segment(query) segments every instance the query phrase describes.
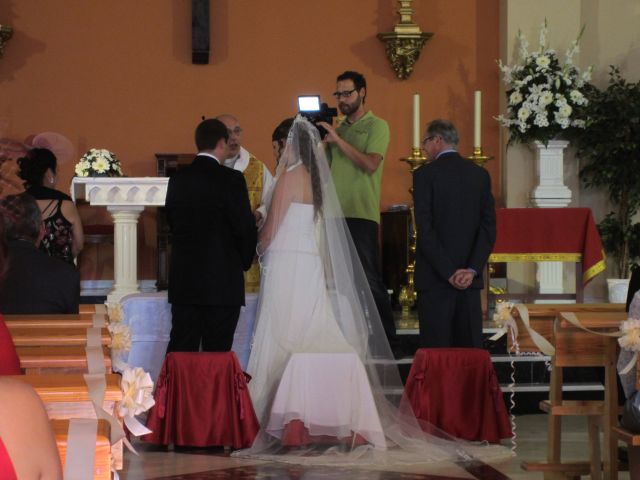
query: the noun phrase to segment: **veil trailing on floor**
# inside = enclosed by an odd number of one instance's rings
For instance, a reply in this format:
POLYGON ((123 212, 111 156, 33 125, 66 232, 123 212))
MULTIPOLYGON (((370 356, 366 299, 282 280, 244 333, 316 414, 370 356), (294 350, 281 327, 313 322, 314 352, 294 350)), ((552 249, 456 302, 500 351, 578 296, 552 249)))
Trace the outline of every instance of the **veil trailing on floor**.
MULTIPOLYGON (((247 372, 253 376, 249 386, 253 402, 262 428, 252 447, 233 453, 237 456, 304 464, 351 465, 373 465, 418 464, 445 461, 492 460, 508 457, 511 453, 506 447, 467 442, 455 439, 431 425, 419 423, 406 399, 402 399, 403 385, 363 270, 345 222, 317 127, 299 115, 290 130, 286 147, 276 171, 276 186, 270 194, 267 221, 261 232, 258 249, 264 269, 252 353, 247 372), (326 435, 352 439, 332 446, 320 442, 294 448, 283 446, 280 429, 273 427, 272 408, 275 394, 290 356, 295 353, 356 354, 363 367, 370 390, 372 409, 353 413, 354 417, 377 416, 382 434, 377 436, 366 427, 357 429, 361 423, 323 426, 305 424, 311 435, 326 435)), ((296 395, 294 384, 289 395, 296 395)), ((330 400, 323 405, 332 408, 330 400)))

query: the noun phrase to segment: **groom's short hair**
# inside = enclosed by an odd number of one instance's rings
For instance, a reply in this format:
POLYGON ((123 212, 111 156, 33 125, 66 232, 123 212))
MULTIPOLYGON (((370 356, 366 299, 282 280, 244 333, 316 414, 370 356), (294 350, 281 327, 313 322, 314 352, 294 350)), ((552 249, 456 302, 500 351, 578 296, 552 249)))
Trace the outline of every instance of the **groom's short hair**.
POLYGON ((226 126, 220 120, 214 119, 204 119, 197 127, 195 133, 195 141, 198 151, 209 150, 214 150, 222 137, 228 142, 229 135, 226 126))

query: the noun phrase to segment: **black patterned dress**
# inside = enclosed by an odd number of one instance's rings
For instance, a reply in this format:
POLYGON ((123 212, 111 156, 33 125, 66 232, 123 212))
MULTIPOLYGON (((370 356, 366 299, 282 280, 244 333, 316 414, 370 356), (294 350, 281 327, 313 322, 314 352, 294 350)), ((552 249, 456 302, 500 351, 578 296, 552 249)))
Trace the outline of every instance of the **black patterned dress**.
POLYGON ((45 234, 39 248, 50 256, 58 258, 75 266, 72 248, 73 236, 72 224, 64 216, 61 210, 62 202, 66 200, 72 201, 70 197, 56 190, 45 187, 32 187, 26 191, 39 200, 51 200, 42 211, 43 222, 45 229, 45 234))

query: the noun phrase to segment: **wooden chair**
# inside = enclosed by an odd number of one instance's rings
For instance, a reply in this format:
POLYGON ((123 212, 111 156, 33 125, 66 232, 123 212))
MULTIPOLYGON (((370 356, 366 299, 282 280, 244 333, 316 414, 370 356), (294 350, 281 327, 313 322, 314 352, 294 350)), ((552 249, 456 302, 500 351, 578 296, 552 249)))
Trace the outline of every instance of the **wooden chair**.
MULTIPOLYGON (((613 438, 625 442, 630 447, 640 447, 640 433, 635 433, 629 430, 622 426, 618 425, 613 427, 613 438)), ((640 390, 640 355, 636 365, 636 388, 640 390)))
MULTIPOLYGON (((552 344, 554 343, 553 335, 554 323, 556 317, 559 312, 625 312, 625 304, 618 304, 602 303, 590 304, 578 303, 576 304, 525 304, 529 314, 530 326, 538 333, 544 337, 552 344)), ((539 350, 531 338, 525 327, 518 311, 515 307, 511 310, 511 314, 517 322, 518 330, 517 340, 520 352, 538 352, 539 350)), ((511 336, 508 336, 508 346, 510 350, 513 345, 511 336)))
POLYGON ((591 474, 591 479, 600 479, 603 470, 605 479, 617 479, 617 448, 610 429, 618 418, 616 369, 617 351, 616 339, 587 332, 574 326, 567 320, 568 316, 574 314, 583 326, 591 329, 606 331, 617 330, 620 322, 627 318, 624 310, 620 312, 597 312, 559 313, 554 323, 554 334, 555 354, 552 360, 553 369, 551 373, 550 398, 540 404, 541 409, 549 414, 548 423, 547 462, 523 462, 522 466, 523 470, 543 472, 545 480, 556 479, 577 478, 581 475, 591 474), (564 401, 562 391, 564 367, 605 367, 605 390, 604 401, 564 401), (561 424, 562 416, 578 415, 587 417, 590 444, 589 461, 581 462, 561 462, 561 424), (601 463, 599 431, 600 426, 603 430, 604 444, 603 467, 601 463))
MULTIPOLYGON (((20 362, 20 367, 24 370, 26 374, 52 374, 75 373, 86 373, 88 368, 85 348, 80 346, 55 346, 53 347, 19 347, 16 349, 20 362)), ((112 373, 111 368, 111 358, 107 347, 103 347, 105 369, 107 373, 112 373)))
MULTIPOLYGON (((94 470, 93 480, 111 480, 111 462, 110 427, 108 422, 104 420, 99 420, 98 425, 95 449, 94 470)), ((66 460, 69 420, 55 420, 50 420, 54 432, 57 446, 63 468, 66 460)))

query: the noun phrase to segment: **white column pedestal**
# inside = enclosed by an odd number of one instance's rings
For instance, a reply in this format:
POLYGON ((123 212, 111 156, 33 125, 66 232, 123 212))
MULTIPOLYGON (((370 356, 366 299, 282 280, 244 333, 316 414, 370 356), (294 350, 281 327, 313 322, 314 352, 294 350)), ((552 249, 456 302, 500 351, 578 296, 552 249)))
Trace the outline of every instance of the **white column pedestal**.
POLYGON ((141 206, 110 206, 106 209, 111 213, 114 224, 114 287, 107 297, 108 303, 117 302, 126 295, 140 292, 137 277, 137 227, 139 215, 145 208, 141 206))
MULTIPOLYGON (((564 183, 564 170, 563 153, 569 142, 565 141, 551 140, 546 147, 539 141, 534 142, 536 150, 536 163, 538 183, 532 194, 531 199, 534 206, 545 208, 564 208, 568 206, 572 197, 571 191, 564 183)), ((563 294, 563 267, 562 262, 538 262, 537 278, 539 287, 539 294, 563 294)), ((553 299, 552 303, 562 303, 553 299)))
POLYGON ((565 141, 550 140, 546 148, 541 142, 535 141, 534 145, 536 149, 536 164, 538 180, 538 184, 535 188, 531 196, 532 204, 536 207, 556 208, 567 207, 571 201, 572 195, 571 191, 564 183, 563 176, 564 172, 563 153, 564 149, 569 145, 569 142, 565 141))

